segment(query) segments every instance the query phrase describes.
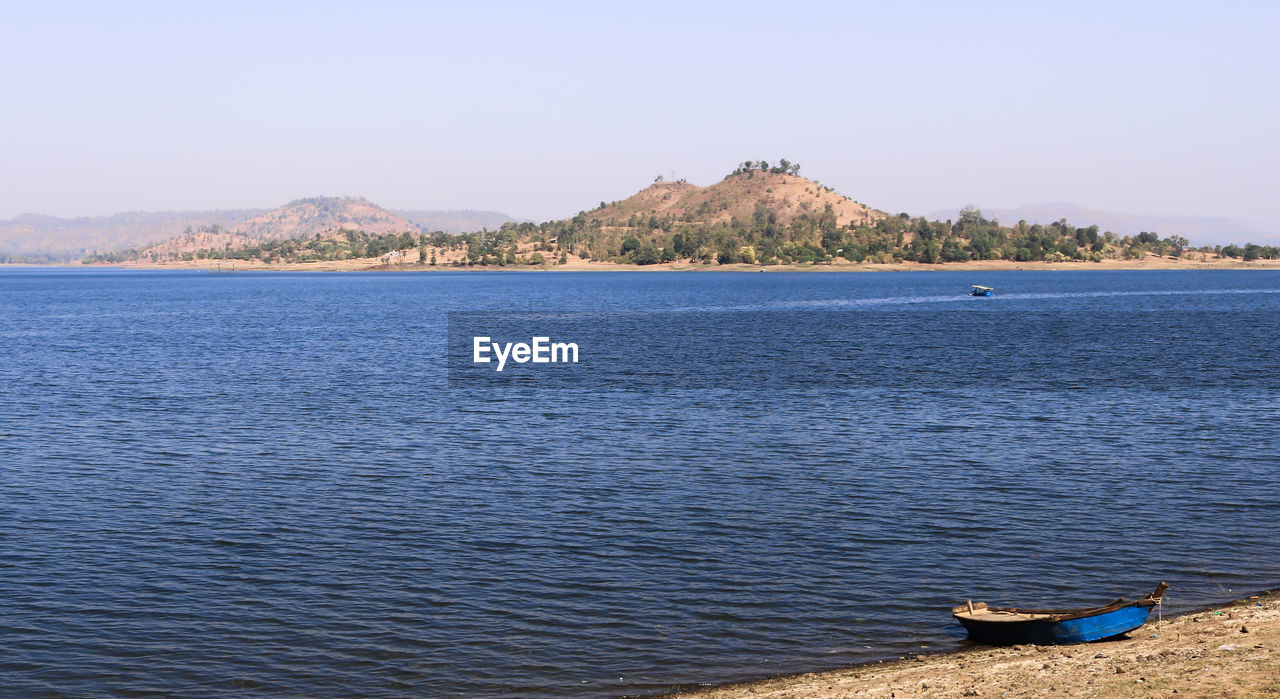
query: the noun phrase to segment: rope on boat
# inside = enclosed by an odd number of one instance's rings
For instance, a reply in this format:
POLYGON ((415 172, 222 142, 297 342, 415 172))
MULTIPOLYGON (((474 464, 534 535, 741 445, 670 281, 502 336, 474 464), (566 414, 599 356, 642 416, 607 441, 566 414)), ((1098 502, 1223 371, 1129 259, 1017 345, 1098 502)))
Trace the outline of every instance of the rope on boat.
POLYGON ((1162 581, 1156 590, 1147 598, 1157 606, 1157 625, 1162 624, 1162 611, 1163 597, 1168 589, 1168 584, 1162 581))

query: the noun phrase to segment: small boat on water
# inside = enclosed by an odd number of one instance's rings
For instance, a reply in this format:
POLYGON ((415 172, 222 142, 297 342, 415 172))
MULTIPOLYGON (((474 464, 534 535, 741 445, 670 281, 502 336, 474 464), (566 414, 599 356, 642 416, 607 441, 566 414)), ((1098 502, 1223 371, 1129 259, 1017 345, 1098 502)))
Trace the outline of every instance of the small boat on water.
POLYGON ((968 295, 975 296, 982 296, 987 297, 991 296, 994 290, 993 288, 979 285, 972 285, 972 292, 968 295))
POLYGON ((1146 623, 1152 608, 1161 603, 1163 595, 1168 588, 1167 583, 1161 582, 1153 593, 1142 599, 1127 603, 1123 598, 1104 606, 1085 609, 1027 609, 1008 607, 991 607, 984 603, 969 602, 953 609, 953 617, 964 626, 972 640, 993 645, 1031 644, 1046 645, 1089 642, 1113 637, 1137 629, 1146 623))

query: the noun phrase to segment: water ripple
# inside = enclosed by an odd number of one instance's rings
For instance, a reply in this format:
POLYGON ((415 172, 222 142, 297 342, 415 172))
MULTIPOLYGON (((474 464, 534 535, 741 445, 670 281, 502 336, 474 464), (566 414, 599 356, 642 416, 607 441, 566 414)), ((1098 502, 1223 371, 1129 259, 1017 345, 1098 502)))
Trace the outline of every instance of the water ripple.
POLYGON ((15 694, 126 694, 597 695, 660 692, 674 684, 735 680, 959 646, 962 636, 947 610, 965 597, 1022 604, 1087 603, 1144 593, 1162 578, 1173 584, 1168 612, 1280 583, 1280 392, 1273 377, 1280 274, 1076 273, 705 275, 227 275, 53 272, 0 274, 0 679, 15 694), (739 387, 457 392, 443 378, 445 311, 471 309, 593 313, 791 310, 856 313, 866 346, 889 356, 880 381, 831 381, 791 389, 739 387), (1042 321, 1017 349, 1018 372, 990 377, 950 353, 961 316, 1042 321), (973 281, 998 287, 991 300, 962 296, 973 281))

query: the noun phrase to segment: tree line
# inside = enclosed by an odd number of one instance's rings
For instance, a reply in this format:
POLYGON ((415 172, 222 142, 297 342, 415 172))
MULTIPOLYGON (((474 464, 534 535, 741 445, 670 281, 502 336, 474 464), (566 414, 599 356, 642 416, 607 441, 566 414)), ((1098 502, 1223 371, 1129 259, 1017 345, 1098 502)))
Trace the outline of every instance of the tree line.
POLYGON ((592 219, 581 213, 573 218, 536 224, 531 222, 505 223, 499 230, 454 235, 445 232, 372 234, 356 230, 341 231, 334 235, 266 241, 242 246, 211 247, 167 256, 154 250, 134 249, 86 255, 84 263, 141 261, 258 260, 267 264, 318 262, 398 256, 417 247, 420 264, 437 264, 437 253, 451 252, 452 266, 492 266, 565 264, 570 253, 584 259, 643 265, 676 262, 699 264, 822 264, 841 260, 878 263, 913 262, 932 264, 984 260, 1100 262, 1107 258, 1135 260, 1151 254, 1175 259, 1191 253, 1245 260, 1280 259, 1280 247, 1253 244, 1192 248, 1184 237, 1145 232, 1126 237, 1092 226, 1078 227, 1062 220, 1045 225, 1020 222, 1010 227, 985 218, 978 209, 965 208, 955 221, 933 221, 903 213, 871 223, 837 226, 835 211, 828 204, 822 211, 806 212, 785 223, 772 210, 758 205, 749 219, 714 223, 696 223, 655 215, 634 215, 623 221, 592 219))

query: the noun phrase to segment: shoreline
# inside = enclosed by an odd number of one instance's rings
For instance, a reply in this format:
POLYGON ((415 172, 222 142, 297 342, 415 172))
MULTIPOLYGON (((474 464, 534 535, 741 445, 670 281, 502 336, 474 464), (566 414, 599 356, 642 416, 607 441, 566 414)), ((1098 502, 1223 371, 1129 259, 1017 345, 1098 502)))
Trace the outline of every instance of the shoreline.
POLYGON ((160 263, 75 263, 53 264, 3 263, 1 267, 48 267, 65 269, 190 270, 217 272, 260 271, 302 272, 508 272, 610 272, 619 271, 642 272, 834 272, 864 273, 909 271, 920 272, 968 271, 973 272, 1008 271, 1074 271, 1209 270, 1280 270, 1280 260, 1258 260, 1247 262, 1235 259, 1189 260, 1152 257, 1142 260, 1105 260, 1101 262, 1019 262, 1004 260, 958 262, 928 264, 911 262, 891 263, 858 263, 843 261, 825 264, 758 265, 752 264, 708 265, 680 263, 641 265, 606 262, 575 261, 562 265, 457 266, 450 265, 386 264, 376 258, 325 262, 266 264, 259 261, 215 261, 160 263))
POLYGON ((1170 696, 1174 694, 1237 696, 1280 694, 1280 589, 1269 590, 1221 604, 1207 606, 1151 622, 1119 639, 1082 644, 1054 646, 1023 645, 1004 647, 976 645, 946 652, 852 665, 832 670, 781 675, 733 683, 674 687, 666 694, 701 699, 724 699, 741 696, 812 699, 858 695, 891 697, 903 693, 919 696, 968 697, 1071 695, 1120 696, 1170 696))

